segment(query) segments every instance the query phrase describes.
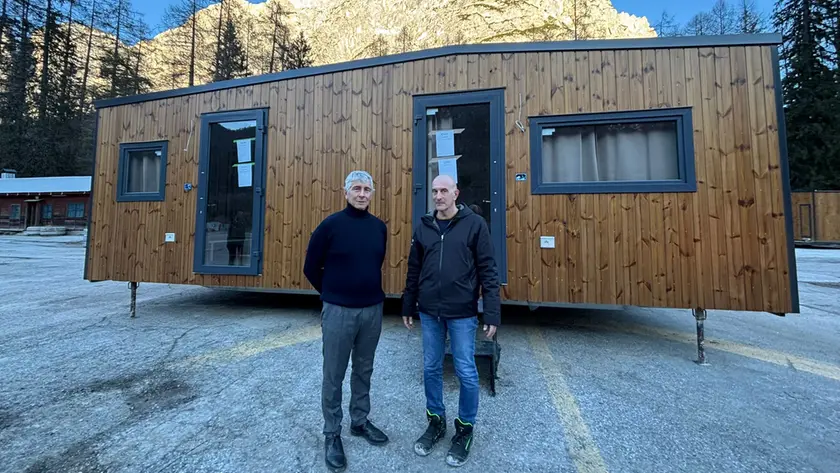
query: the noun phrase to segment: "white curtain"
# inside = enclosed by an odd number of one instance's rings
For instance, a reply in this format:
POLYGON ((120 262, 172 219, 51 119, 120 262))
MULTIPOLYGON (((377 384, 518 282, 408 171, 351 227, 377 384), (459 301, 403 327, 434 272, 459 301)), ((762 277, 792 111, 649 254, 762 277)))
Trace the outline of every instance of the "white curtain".
POLYGON ((439 109, 434 115, 427 115, 427 181, 426 185, 427 203, 426 212, 434 208, 434 201, 431 190, 433 180, 438 174, 437 152, 436 131, 453 129, 453 118, 439 109))
POLYGON ((645 123, 556 128, 544 128, 542 140, 542 182, 574 182, 640 180, 666 180, 679 178, 676 130, 672 123, 645 123))
POLYGON ((156 151, 144 151, 140 152, 130 152, 128 159, 129 163, 128 184, 127 188, 128 192, 158 192, 160 185, 159 175, 161 158, 156 151))

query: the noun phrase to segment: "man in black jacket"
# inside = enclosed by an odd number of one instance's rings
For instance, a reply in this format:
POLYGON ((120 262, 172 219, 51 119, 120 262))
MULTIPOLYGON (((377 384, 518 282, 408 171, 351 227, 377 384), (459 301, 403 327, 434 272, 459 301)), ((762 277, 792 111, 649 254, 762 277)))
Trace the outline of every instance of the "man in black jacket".
POLYGON ((419 309, 421 322, 424 359, 424 384, 426 399, 426 416, 429 424, 425 432, 415 443, 415 452, 422 456, 428 455, 447 430, 443 393, 442 373, 446 335, 448 330, 455 368, 460 384, 458 417, 454 420, 455 432, 445 461, 452 466, 461 466, 466 462, 473 443, 473 427, 479 403, 479 386, 475 358, 475 336, 478 325, 478 299, 483 296, 485 330, 487 338, 492 338, 500 324, 500 294, 494 251, 486 221, 464 205, 456 204, 458 190, 451 176, 441 175, 434 179, 432 186, 435 210, 422 217, 420 225, 414 231, 408 264, 403 311, 404 324, 411 330, 415 308, 419 309))
POLYGON ((369 391, 375 352, 380 338, 385 295, 382 286, 382 267, 386 253, 387 229, 383 221, 369 213, 370 198, 374 190, 372 177, 364 171, 352 171, 345 180, 345 194, 348 204, 346 208, 327 217, 314 231, 309 242, 304 267, 304 274, 321 296, 323 304, 321 319, 323 338, 323 365, 322 408, 324 420, 325 450, 325 463, 335 471, 341 471, 347 465, 340 435, 342 418, 342 387, 348 363, 352 353, 351 396, 349 409, 351 420, 350 434, 364 438, 372 445, 384 445, 389 438, 367 419, 370 409, 369 391))

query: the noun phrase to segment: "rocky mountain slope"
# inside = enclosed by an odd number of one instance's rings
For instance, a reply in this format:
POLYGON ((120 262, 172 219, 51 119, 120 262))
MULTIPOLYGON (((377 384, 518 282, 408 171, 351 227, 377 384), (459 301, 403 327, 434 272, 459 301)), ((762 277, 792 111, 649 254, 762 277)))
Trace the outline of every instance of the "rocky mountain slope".
MULTIPOLYGON (((311 46, 315 65, 331 63, 455 44, 606 38, 652 37, 656 35, 646 19, 617 11, 609 0, 289 0, 272 0, 268 3, 253 4, 245 0, 225 0, 247 56, 247 68, 251 74, 268 73, 272 33, 274 29, 271 12, 279 6, 291 37, 302 31, 311 46)), ((142 71, 152 79, 154 91, 187 86, 185 59, 189 54, 188 31, 183 26, 162 32, 150 40, 133 46, 143 52, 142 71)), ((198 12, 199 38, 196 84, 209 82, 221 4, 216 3, 198 12)))

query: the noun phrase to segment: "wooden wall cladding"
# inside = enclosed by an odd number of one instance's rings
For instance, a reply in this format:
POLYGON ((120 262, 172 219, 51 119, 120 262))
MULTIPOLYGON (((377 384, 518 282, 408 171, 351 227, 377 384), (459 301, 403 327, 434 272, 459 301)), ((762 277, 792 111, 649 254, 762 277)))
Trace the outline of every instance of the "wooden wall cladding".
POLYGON ((819 241, 830 242, 840 242, 840 192, 836 191, 818 191, 813 193, 814 199, 815 233, 819 241))
POLYGON ((502 297, 514 300, 790 312, 792 307, 775 96, 774 69, 771 47, 737 47, 460 55, 309 77, 102 109, 99 128, 89 269, 89 279, 297 289, 311 289, 301 271, 309 234, 325 216, 344 207, 343 178, 352 168, 369 170, 377 181, 372 211, 388 224, 390 239, 384 272, 386 292, 399 294, 403 289, 411 230, 412 95, 505 87, 508 282, 502 297), (694 141, 698 187, 697 193, 530 195, 530 182, 515 182, 515 173, 530 172, 529 135, 518 130, 514 121, 536 115, 661 108, 693 106, 694 141), (200 113, 268 106, 267 189, 264 270, 262 276, 209 276, 192 274, 196 192, 183 192, 184 182, 197 183, 200 113), (166 202, 118 203, 114 201, 119 143, 169 139, 166 202), (556 249, 539 248, 539 235, 556 236, 556 249), (177 243, 163 243, 164 232, 176 232, 177 243))

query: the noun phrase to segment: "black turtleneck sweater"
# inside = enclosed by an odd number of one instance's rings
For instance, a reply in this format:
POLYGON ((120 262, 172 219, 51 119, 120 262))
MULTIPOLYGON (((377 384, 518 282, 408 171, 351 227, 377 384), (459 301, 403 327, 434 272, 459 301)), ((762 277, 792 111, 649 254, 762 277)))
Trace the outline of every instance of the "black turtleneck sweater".
POLYGON ((382 286, 382 265, 385 257, 387 238, 387 228, 383 221, 366 211, 361 211, 348 204, 346 208, 327 217, 315 230, 311 236, 303 268, 305 276, 321 296, 322 301, 341 306, 358 308, 371 306, 382 302, 385 296, 382 286))

